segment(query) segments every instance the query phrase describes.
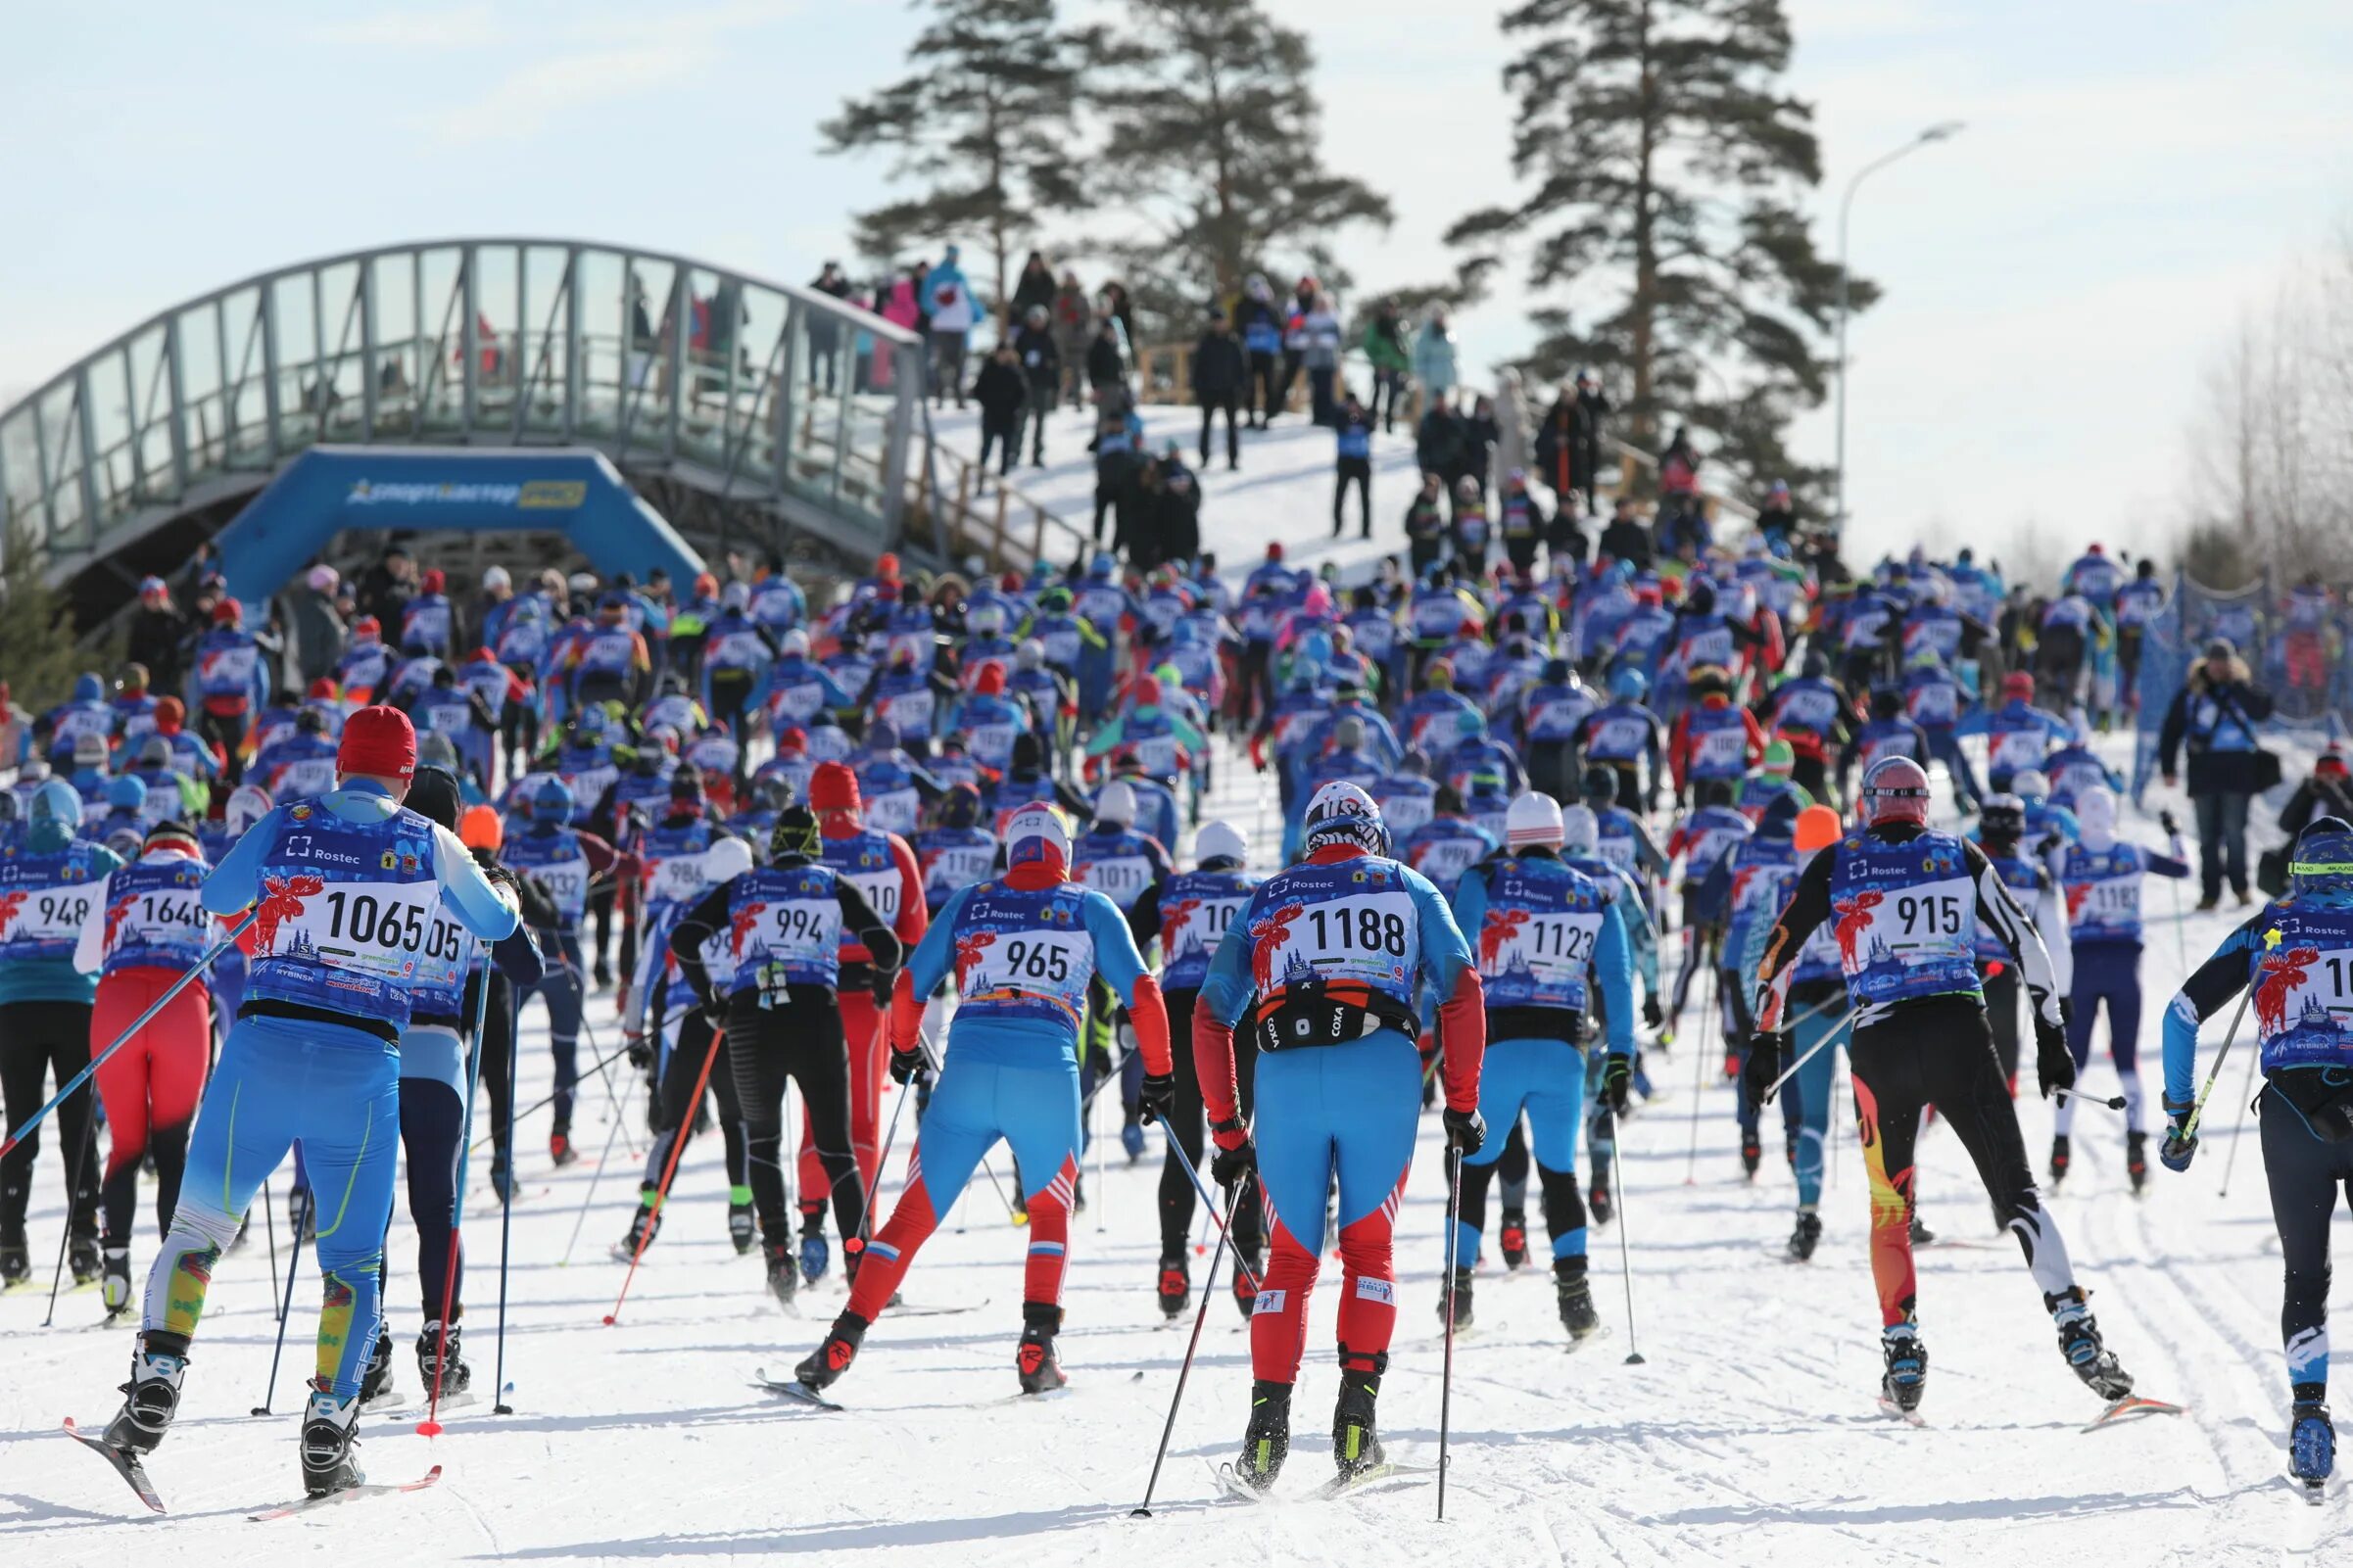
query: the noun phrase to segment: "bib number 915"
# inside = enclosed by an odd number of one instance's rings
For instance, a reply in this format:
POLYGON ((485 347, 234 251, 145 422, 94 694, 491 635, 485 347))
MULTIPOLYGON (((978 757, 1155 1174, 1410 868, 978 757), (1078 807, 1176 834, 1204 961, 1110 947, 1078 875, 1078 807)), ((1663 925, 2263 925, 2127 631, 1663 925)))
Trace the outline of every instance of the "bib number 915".
POLYGON ((1963 933, 1964 922, 1961 900, 1953 894, 1933 894, 1929 895, 1900 895, 1895 908, 1905 935, 1957 936, 1963 933))

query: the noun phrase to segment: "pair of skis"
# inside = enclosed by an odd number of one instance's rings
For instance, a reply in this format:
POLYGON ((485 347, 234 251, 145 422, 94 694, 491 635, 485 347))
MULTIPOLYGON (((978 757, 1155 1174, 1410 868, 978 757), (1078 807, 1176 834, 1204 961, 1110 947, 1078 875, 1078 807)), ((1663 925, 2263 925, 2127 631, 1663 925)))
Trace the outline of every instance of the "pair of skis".
MULTIPOLYGON (((1355 1473, 1337 1475, 1321 1484, 1297 1500, 1327 1501, 1372 1489, 1383 1483, 1436 1475, 1438 1466, 1407 1464, 1384 1460, 1355 1473)), ((1230 1463, 1213 1463, 1208 1467, 1224 1497, 1268 1507, 1291 1500, 1254 1487, 1237 1473, 1230 1463)))
MULTIPOLYGON (((436 1464, 419 1479, 396 1484, 360 1483, 314 1497, 247 1514, 252 1522, 267 1522, 290 1517, 318 1507, 367 1497, 419 1492, 436 1484, 443 1474, 443 1466, 436 1464)), ((101 1455, 152 1512, 165 1515, 168 1510, 147 1475, 139 1453, 119 1448, 81 1431, 70 1417, 62 1425, 66 1435, 101 1455)))
MULTIPOLYGON (((2186 1413, 2186 1406, 2137 1396, 2127 1396, 2107 1405, 2100 1414, 2078 1430, 2087 1433, 2099 1431, 2122 1422, 2149 1415, 2181 1415, 2186 1413)), ((1882 1413, 1915 1428, 1925 1426, 1925 1419, 1918 1410, 1906 1410, 1883 1394, 1877 1400, 1882 1413)))

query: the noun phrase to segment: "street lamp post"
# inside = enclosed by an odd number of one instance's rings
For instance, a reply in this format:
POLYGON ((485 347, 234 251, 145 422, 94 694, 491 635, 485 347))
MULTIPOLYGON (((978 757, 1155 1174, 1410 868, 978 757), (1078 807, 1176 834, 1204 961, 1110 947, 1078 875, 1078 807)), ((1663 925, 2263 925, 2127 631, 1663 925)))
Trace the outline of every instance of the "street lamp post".
POLYGON ((1851 206, 1857 189, 1867 176, 1927 145, 1950 138, 1964 127, 1960 120, 1948 120, 1933 124, 1902 145, 1863 166, 1849 180, 1841 203, 1839 225, 1839 270, 1837 304, 1837 391, 1835 479, 1835 527, 1843 535, 1847 520, 1847 418, 1849 293, 1849 229, 1851 206))

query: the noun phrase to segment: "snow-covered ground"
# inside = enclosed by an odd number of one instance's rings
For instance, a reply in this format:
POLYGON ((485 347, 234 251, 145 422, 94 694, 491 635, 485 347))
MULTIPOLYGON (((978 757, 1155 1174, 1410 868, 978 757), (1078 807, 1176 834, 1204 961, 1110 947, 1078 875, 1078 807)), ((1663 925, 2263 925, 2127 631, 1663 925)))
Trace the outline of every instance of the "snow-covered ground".
MULTIPOLYGON (((1202 483, 1201 534, 1204 549, 1215 553, 1225 573, 1235 577, 1262 559, 1269 541, 1285 541, 1287 560, 1320 569, 1328 559, 1351 578, 1368 573, 1375 560, 1405 550, 1402 519, 1419 481, 1410 430, 1375 437, 1372 468, 1373 539, 1362 541, 1359 502, 1353 490, 1348 500, 1346 538, 1331 538, 1331 499, 1336 457, 1333 432, 1311 424, 1304 413, 1283 414, 1267 431, 1242 431, 1241 468, 1227 469, 1223 417, 1216 428, 1211 463, 1199 462, 1200 411, 1190 406, 1140 407, 1149 450, 1156 452, 1174 441, 1202 483)), ((1093 416, 1065 407, 1048 423, 1044 468, 1030 466, 1027 437, 1010 479, 1017 494, 1086 531, 1091 523, 1094 468, 1086 447, 1094 432, 1093 416)), ((934 412, 935 429, 946 445, 967 457, 978 452, 977 414, 948 408, 934 412)))
MULTIPOLYGON (((592 1079, 577 1133, 587 1158, 560 1173, 546 1164, 544 1120, 522 1130, 524 1198, 514 1212, 506 1370, 514 1415, 461 1407, 430 1443, 405 1419, 365 1419, 363 1460, 378 1481, 447 1466, 438 1488, 261 1525, 243 1515, 297 1493, 292 1414, 256 1418, 274 1340, 269 1257, 260 1238, 220 1263, 177 1427, 150 1467, 174 1515, 152 1521, 100 1462, 57 1435, 63 1415, 93 1426, 112 1413, 131 1333, 94 1331, 95 1295, 67 1295, 48 1330, 37 1291, 0 1301, 0 1559, 28 1564, 115 1563, 168 1548, 181 1561, 780 1560, 855 1563, 1270 1562, 1687 1563, 2342 1562, 2353 1544, 2341 1496, 2312 1510, 2284 1485, 2277 1262, 2256 1145, 2242 1148, 2228 1200, 2217 1195, 2242 1098, 2233 1062, 2196 1167, 2130 1197, 2115 1117, 2093 1109, 2078 1117, 2078 1169, 2052 1203, 2110 1342, 2149 1395, 2186 1402, 2191 1413, 2083 1433, 2097 1404, 2063 1366, 2036 1290, 1949 1134, 1932 1130, 1922 1150, 1924 1216, 1956 1244, 1920 1255, 1922 1321, 1935 1357, 1923 1430, 1893 1425, 1873 1405, 1879 1359, 1860 1155, 1841 1136, 1823 1247, 1810 1266, 1783 1261, 1794 1189, 1778 1160, 1751 1186, 1738 1169, 1732 1099, 1694 1017, 1657 1072, 1660 1096, 1625 1127, 1623 1219, 1593 1236, 1598 1299, 1611 1338, 1568 1355, 1545 1273, 1481 1266, 1477 1333, 1457 1345, 1447 1522, 1436 1524, 1427 1477, 1330 1503, 1220 1501, 1209 1469, 1238 1448, 1249 1382, 1246 1331, 1226 1300, 1215 1302, 1150 1520, 1133 1519, 1186 1342, 1153 1303, 1159 1145, 1133 1168, 1117 1152, 1075 1226, 1062 1351, 1073 1392, 1046 1402, 1011 1400, 1024 1240, 983 1177, 910 1273, 907 1301, 969 1312, 881 1320, 830 1415, 790 1407, 746 1386, 755 1368, 782 1371, 816 1342, 842 1299, 837 1270, 787 1316, 728 1242, 717 1140, 697 1140, 618 1327, 600 1327, 624 1273, 604 1251, 627 1225, 643 1141, 642 1092, 600 1171, 611 1113, 592 1079), (1622 1226, 1638 1321, 1630 1323, 1619 1269, 1622 1226), (1697 1067, 1697 1179, 1686 1177, 1697 1067)), ((1394 1458, 1434 1462, 1439 1422, 1442 1168, 1431 1116, 1399 1221, 1400 1324, 1380 1409, 1394 1458)), ((1317 1297, 1285 1494, 1295 1498, 1325 1475, 1336 1262, 1317 1297)), ((2229 913, 2177 921, 2169 891, 2152 886, 2143 1054, 2154 1058, 2159 1005, 2185 968, 2228 928, 2229 913)), ((469 1204, 468 1354, 485 1388, 496 1354, 498 1225, 479 1160, 469 1204)), ((396 1214, 391 1301, 403 1386, 414 1390, 413 1237, 396 1214)), ((273 1408, 295 1408, 318 1296, 307 1272, 273 1408)), ((1254 778, 1227 768, 1215 807, 1272 841, 1254 778)), ((40 1166, 33 1226, 44 1267, 62 1217, 52 1153, 40 1166)), ((525 1026, 526 1105, 548 1072, 538 1010, 525 1026)), ((2048 1142, 2049 1110, 2030 1094, 2020 1111, 2038 1166, 2048 1142)), ((617 1029, 608 996, 591 1003, 592 1045, 614 1048, 617 1029)))

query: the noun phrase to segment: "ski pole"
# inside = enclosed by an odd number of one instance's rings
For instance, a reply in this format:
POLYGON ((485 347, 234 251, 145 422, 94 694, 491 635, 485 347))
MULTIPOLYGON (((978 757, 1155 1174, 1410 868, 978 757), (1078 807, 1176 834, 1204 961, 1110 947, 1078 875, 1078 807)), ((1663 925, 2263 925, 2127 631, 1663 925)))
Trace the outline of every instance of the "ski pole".
POLYGON ((1761 1098, 1760 1107, 1770 1106, 1782 1087, 1798 1073, 1806 1062, 1835 1043, 1839 1036, 1850 1026, 1853 1018, 1851 1014, 1831 1028, 1821 1039, 1801 1053, 1790 1067, 1773 1081, 1761 1098))
POLYGON ((55 1305, 62 1281, 62 1274, 72 1231, 73 1212, 93 1149, 96 1131, 96 1092, 94 1087, 89 1096, 92 1103, 85 1114, 84 1137, 77 1148, 69 1194, 67 1224, 62 1232, 47 1310, 42 1327, 49 1328, 53 1324, 55 1305))
MULTIPOLYGON (((1193 1162, 1186 1157, 1181 1147, 1173 1136, 1166 1140, 1171 1154, 1176 1159, 1202 1199, 1205 1211, 1212 1218, 1218 1218, 1222 1229, 1226 1221, 1218 1215, 1216 1203, 1193 1162)), ((1257 1276, 1244 1264, 1237 1245, 1235 1252, 1235 1267, 1255 1293, 1261 1288, 1257 1276)), ((1250 1179, 1247 1175, 1234 1183, 1236 1198, 1246 1190, 1250 1179)))
POLYGON ((216 942, 105 1050, 95 1055, 89 1063, 59 1088, 59 1092, 0 1141, 0 1158, 5 1158, 36 1127, 96 1073, 98 1069, 167 1007, 168 1003, 209 969, 250 927, 258 914, 258 907, 245 915, 216 942))
POLYGON ((2070 1088, 2052 1090, 2054 1096, 2063 1097, 2105 1108, 2112 1111, 2121 1112, 2127 1109, 2127 1101, 2124 1096, 2100 1097, 2070 1088))
POLYGON ((2239 1100, 2241 1111, 2233 1131, 2222 1185, 2217 1197, 2227 1197, 2237 1151, 2247 1123, 2247 1108, 2253 1097, 2252 1085, 2260 1066, 2260 1053, 2250 1055, 2246 1077, 2239 1100))
POLYGON ((458 1151, 452 1154, 456 1164, 452 1222, 439 1323, 441 1331, 427 1415, 413 1430, 429 1439, 440 1435, 444 1429, 438 1418, 438 1403, 449 1356, 448 1349, 455 1286, 461 1264, 461 1224, 469 1162, 464 1154, 482 1065, 486 1017, 491 981, 489 943, 477 940, 476 954, 484 960, 471 1025, 472 1047, 458 1151))
POLYGON ((274 1387, 291 1313, 291 1301, 295 1279, 298 1273, 303 1232, 307 1219, 308 1203, 299 1201, 290 1207, 292 1241, 269 1378, 264 1402, 249 1412, 256 1417, 271 1415, 270 1403, 274 1397, 274 1387))
MULTIPOLYGON (((1714 992, 1716 981, 1710 964, 1703 1014, 1695 1030, 1694 1047, 1695 1074, 1694 1091, 1690 1118, 1690 1140, 1685 1186, 1696 1185, 1696 1167, 1701 1120, 1701 1104, 1705 1094, 1707 1052, 1706 1039, 1715 1009, 1714 992)), ((1704 941, 1701 945, 1701 961, 1706 962, 1706 951, 1704 941)))
POLYGON ((504 1376, 504 1342, 506 1330, 513 1192, 513 1142, 518 1068, 519 1005, 509 1005, 505 1032, 505 1070, 508 1086, 505 1125, 505 1142, 508 1154, 507 1190, 502 1194, 502 1212, 499 1300, 494 1377, 494 1414, 504 1415, 514 1413, 504 1398, 509 1388, 504 1376))
POLYGON ((262 1195, 264 1209, 265 1228, 269 1251, 272 1292, 272 1299, 276 1298, 278 1291, 278 1268, 274 1235, 274 1210, 268 1182, 264 1182, 262 1195))
POLYGON ((1130 1512, 1129 1517, 1151 1517, 1150 1505, 1172 1436, 1174 1425, 1186 1386, 1215 1291, 1216 1270, 1225 1249, 1232 1213, 1242 1195, 1239 1185, 1225 1215, 1221 1218, 1218 1250, 1213 1256, 1205 1278, 1202 1299, 1185 1355, 1180 1363, 1179 1373, 1142 1501, 1130 1512))
MULTIPOLYGON (((913 1080, 898 1086, 897 1100, 877 1161, 875 1190, 868 1193, 862 1209, 860 1229, 856 1241, 861 1252, 871 1240, 874 1223, 874 1212, 879 1201, 880 1187, 895 1138, 896 1130, 907 1102, 914 1098, 913 1080)), ((845 1240, 845 1252, 849 1246, 845 1240)))
POLYGON ((585 1223, 586 1214, 593 1203, 593 1197, 619 1132, 619 1119, 616 1118, 597 1165, 592 1171, 591 1179, 576 1218, 575 1226, 558 1266, 567 1266, 585 1223))
POLYGON ((1454 1359, 1456 1287, 1464 1155, 1459 1149, 1449 1149, 1450 1190, 1447 1213, 1447 1277, 1445 1289, 1445 1340, 1442 1374, 1436 1518, 1443 1523, 1450 1433, 1452 1370, 1454 1359))
MULTIPOLYGON (((725 1027, 717 1027, 714 1032, 694 1090, 687 1103, 690 1108, 699 1107, 707 1087, 713 1065, 726 1036, 725 1027)), ((644 1251, 651 1238, 653 1226, 648 1225, 641 1236, 631 1258, 630 1266, 614 1307, 602 1320, 606 1326, 614 1325, 638 1269, 644 1251)), ((654 1212, 656 1215, 665 1202, 687 1139, 683 1135, 674 1142, 655 1195, 654 1212)), ((692 1123, 682 1121, 682 1128, 692 1123)))
MULTIPOLYGON (((519 1072, 512 1059, 516 1054, 510 1042, 509 1051, 509 1115, 507 1118, 509 1136, 508 1145, 511 1152, 511 1134, 513 1122, 551 1105, 557 1095, 552 1092, 532 1106, 517 1112, 511 1107, 515 1091, 519 1086, 519 1072)), ((595 1065, 590 1070, 598 1071, 626 1054, 627 1048, 625 1044, 621 1049, 595 1065)), ((467 1154, 476 1153, 492 1140, 487 1134, 484 1140, 471 1146, 467 1154)))
POLYGON ((2197 1096, 2180 1136, 2184 1144, 2193 1139, 2202 1117, 2204 1107, 2214 1088, 2223 1067, 2233 1045, 2254 988, 2250 985, 2242 990, 2240 1000, 2223 1045, 2197 1096))
POLYGON ((1626 1303, 1629 1337, 1629 1352, 1624 1363, 1629 1365, 1644 1364, 1646 1359, 1639 1351, 1634 1297, 1631 1285, 1630 1249, 1626 1228, 1625 1192, 1617 1141, 1613 1138, 1610 1148, 1611 1178, 1615 1189, 1616 1201, 1615 1220, 1620 1243, 1621 1262, 1621 1277, 1626 1303))

